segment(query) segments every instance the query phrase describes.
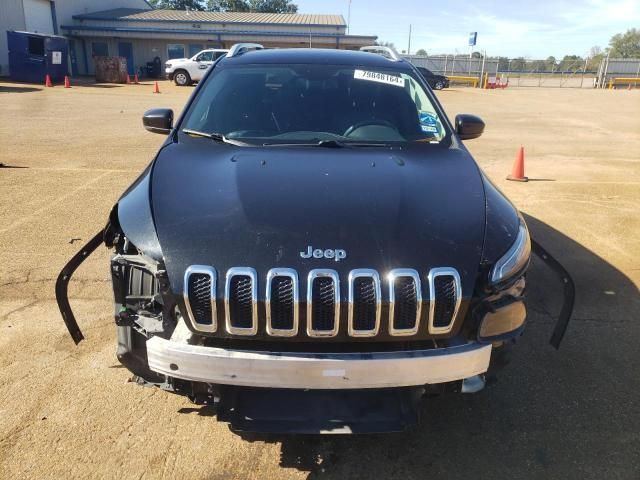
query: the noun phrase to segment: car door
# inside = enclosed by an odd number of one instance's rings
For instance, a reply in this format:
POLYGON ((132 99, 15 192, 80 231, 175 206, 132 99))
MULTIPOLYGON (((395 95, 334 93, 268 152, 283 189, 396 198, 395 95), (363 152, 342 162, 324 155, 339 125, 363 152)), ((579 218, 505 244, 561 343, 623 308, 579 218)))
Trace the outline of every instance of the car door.
POLYGON ((204 75, 207 69, 213 64, 214 56, 214 52, 210 51, 206 51, 199 54, 196 58, 197 66, 196 70, 192 76, 192 80, 200 80, 204 75))

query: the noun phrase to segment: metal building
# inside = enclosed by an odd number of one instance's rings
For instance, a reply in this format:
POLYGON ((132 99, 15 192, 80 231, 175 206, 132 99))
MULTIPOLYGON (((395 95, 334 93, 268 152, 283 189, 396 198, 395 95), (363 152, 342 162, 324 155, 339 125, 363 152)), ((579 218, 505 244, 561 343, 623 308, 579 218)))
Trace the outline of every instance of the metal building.
POLYGON ((122 56, 127 58, 130 73, 158 57, 163 64, 167 59, 190 57, 205 48, 227 48, 237 42, 257 42, 269 47, 310 47, 353 49, 376 42, 376 36, 346 35, 346 20, 340 15, 284 14, 230 12, 226 13, 171 10, 149 10, 120 8, 99 12, 74 15, 73 21, 62 25, 62 33, 74 41, 76 48, 75 53, 80 73, 92 74, 94 70, 93 56, 122 56))
MULTIPOLYGON (((117 8, 124 7, 142 9, 151 9, 150 5, 144 0, 85 0, 0 0, 0 75, 9 75, 9 62, 7 38, 7 31, 24 31, 49 35, 58 35, 63 33, 60 25, 73 23, 73 16, 103 9, 107 3, 110 8, 117 8)), ((64 60, 71 63, 71 70, 78 74, 74 59, 74 41, 70 38, 70 58, 64 60)))
POLYGON ((248 13, 231 12, 221 13, 154 9, 144 0, 0 0, 0 75, 9 75, 8 49, 6 31, 24 31, 52 35, 64 35, 69 43, 68 67, 73 75, 91 74, 95 72, 93 56, 126 56, 130 74, 158 58, 162 63, 171 58, 188 57, 207 47, 227 48, 237 42, 255 42, 272 47, 313 47, 355 49, 375 42, 376 36, 348 35, 346 22, 341 15, 248 13), (104 11, 105 6, 111 9, 104 11))

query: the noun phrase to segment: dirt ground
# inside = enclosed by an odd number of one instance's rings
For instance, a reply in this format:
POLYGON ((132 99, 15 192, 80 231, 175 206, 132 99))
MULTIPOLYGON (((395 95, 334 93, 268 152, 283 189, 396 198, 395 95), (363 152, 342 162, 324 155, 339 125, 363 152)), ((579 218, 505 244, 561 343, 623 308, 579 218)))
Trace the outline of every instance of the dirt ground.
POLYGON ((64 264, 105 222, 112 204, 152 158, 164 138, 144 131, 139 117, 147 107, 166 106, 179 111, 192 90, 161 83, 161 94, 153 94, 151 85, 75 85, 71 90, 0 82, 0 162, 6 165, 0 172, 0 478, 252 478, 514 478, 640 479, 640 201, 640 91, 525 88, 488 91, 458 88, 437 93, 449 113, 476 113, 487 122, 486 134, 467 144, 481 166, 526 215, 534 237, 567 266, 578 286, 575 314, 560 352, 547 345, 557 313, 559 287, 538 261, 531 267, 529 325, 499 381, 479 394, 440 397, 426 403, 421 428, 408 433, 383 436, 302 438, 246 442, 187 399, 129 383, 129 374, 116 361, 107 250, 102 248, 81 267, 71 288, 72 304, 87 339, 76 347, 67 334, 54 301, 54 280, 64 264), (509 183, 505 179, 520 144, 525 146, 528 183, 509 183))

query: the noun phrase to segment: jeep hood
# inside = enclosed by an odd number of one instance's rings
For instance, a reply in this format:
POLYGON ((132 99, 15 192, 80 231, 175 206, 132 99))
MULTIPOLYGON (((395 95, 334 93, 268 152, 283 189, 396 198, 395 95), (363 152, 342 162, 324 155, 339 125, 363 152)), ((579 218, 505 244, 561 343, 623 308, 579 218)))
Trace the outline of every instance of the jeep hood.
POLYGON ((423 273, 434 267, 453 266, 460 272, 465 298, 472 295, 481 258, 485 224, 485 199, 482 179, 478 167, 465 150, 437 145, 423 145, 394 150, 380 148, 238 147, 213 143, 207 139, 188 139, 162 148, 154 164, 150 189, 154 222, 173 290, 181 294, 184 269, 193 264, 214 266, 222 277, 228 268, 236 266, 254 267, 261 278, 273 267, 291 267, 303 273, 315 268, 333 268, 343 275, 355 268, 374 268, 383 275, 392 268, 413 268, 423 273), (299 255, 309 247, 346 250, 346 257, 338 262, 333 259, 304 259, 299 255))

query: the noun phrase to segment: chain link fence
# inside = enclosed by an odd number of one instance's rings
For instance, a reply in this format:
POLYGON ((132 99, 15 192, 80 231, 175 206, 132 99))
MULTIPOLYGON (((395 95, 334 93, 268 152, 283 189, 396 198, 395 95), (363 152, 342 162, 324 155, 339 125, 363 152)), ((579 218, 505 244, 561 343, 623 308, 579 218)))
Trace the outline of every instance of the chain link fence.
MULTIPOLYGON (((586 58, 566 58, 558 62, 551 57, 545 60, 534 60, 521 58, 491 57, 470 57, 466 55, 442 55, 430 56, 404 55, 406 59, 415 65, 429 69, 434 73, 454 77, 476 77, 479 86, 483 86, 485 82, 511 87, 597 88, 608 88, 617 81, 624 85, 624 79, 640 79, 640 59, 586 58)), ((640 80, 627 82, 640 88, 640 80)))

